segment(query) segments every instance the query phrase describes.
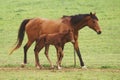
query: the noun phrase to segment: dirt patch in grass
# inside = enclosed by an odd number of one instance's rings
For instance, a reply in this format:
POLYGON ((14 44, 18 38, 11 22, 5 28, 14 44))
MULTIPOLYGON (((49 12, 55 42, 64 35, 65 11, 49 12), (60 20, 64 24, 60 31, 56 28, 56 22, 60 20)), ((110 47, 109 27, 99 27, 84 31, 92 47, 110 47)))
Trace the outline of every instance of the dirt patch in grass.
POLYGON ((0 71, 23 71, 27 70, 25 71, 30 70, 35 70, 46 71, 59 72, 68 72, 75 71, 73 72, 84 71, 93 71, 102 72, 100 71, 105 72, 120 72, 120 69, 98 69, 100 68, 96 69, 89 69, 88 67, 88 69, 74 68, 73 67, 69 68, 63 68, 60 70, 59 70, 56 68, 53 69, 49 68, 45 68, 39 69, 35 68, 31 67, 33 68, 29 67, 22 68, 20 67, 0 67, 0 71))

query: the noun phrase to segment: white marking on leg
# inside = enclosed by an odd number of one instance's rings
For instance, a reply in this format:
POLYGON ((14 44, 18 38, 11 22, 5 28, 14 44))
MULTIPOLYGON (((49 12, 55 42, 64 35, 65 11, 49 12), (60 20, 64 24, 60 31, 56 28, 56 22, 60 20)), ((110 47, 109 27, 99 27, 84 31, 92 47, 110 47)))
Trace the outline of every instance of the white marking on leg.
POLYGON ((82 69, 87 69, 87 67, 86 66, 82 66, 82 69))

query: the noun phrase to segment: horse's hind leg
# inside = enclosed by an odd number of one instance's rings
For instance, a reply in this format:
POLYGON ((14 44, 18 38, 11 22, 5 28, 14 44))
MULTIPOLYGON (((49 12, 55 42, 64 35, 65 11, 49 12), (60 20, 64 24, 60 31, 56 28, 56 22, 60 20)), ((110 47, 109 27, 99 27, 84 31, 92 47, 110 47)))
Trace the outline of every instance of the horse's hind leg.
POLYGON ((50 45, 46 45, 45 48, 45 54, 50 64, 51 68, 54 68, 53 64, 50 59, 48 54, 49 46, 50 45))
POLYGON ((29 48, 33 42, 28 41, 24 47, 24 61, 21 67, 24 67, 25 64, 27 64, 27 52, 29 48))

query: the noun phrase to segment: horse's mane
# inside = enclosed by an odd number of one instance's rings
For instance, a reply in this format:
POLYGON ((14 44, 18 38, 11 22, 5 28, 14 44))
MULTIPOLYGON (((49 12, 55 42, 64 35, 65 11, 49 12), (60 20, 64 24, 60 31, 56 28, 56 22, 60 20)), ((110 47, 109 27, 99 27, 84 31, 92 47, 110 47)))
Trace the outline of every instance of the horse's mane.
POLYGON ((61 18, 70 17, 71 17, 70 23, 73 25, 75 25, 82 21, 83 19, 84 18, 88 16, 92 16, 90 17, 97 20, 99 19, 94 15, 88 14, 80 14, 76 15, 68 16, 65 15, 61 18))

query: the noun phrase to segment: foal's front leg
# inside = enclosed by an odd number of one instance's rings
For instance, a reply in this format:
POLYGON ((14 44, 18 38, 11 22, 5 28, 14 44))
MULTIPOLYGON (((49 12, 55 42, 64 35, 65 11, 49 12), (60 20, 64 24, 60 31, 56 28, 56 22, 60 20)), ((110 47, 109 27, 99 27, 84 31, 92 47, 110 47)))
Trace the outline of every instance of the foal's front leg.
POLYGON ((64 54, 62 50, 60 50, 59 62, 60 67, 61 65, 61 64, 64 54))
POLYGON ((45 54, 50 64, 51 68, 54 68, 53 64, 50 59, 48 53, 49 49, 49 45, 45 45, 45 54))
POLYGON ((56 47, 57 53, 57 67, 58 69, 62 69, 61 64, 62 58, 61 54, 62 52, 62 48, 60 47, 56 47))

